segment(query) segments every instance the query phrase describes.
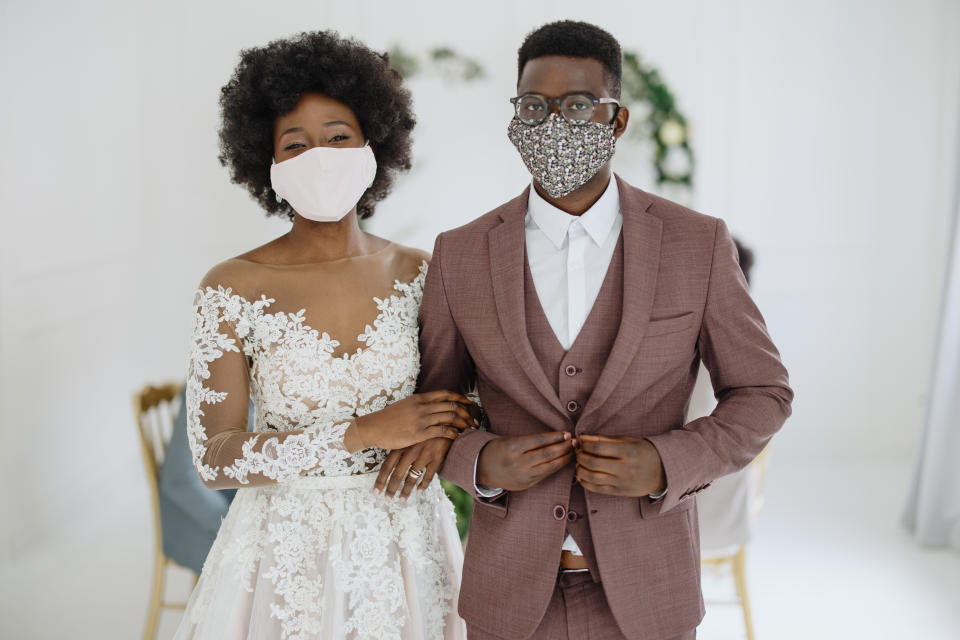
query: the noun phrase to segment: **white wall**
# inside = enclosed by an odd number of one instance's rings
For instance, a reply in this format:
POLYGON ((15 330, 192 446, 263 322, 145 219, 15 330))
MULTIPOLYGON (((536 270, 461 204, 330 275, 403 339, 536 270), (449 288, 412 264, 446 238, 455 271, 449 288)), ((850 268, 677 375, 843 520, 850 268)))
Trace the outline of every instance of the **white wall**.
MULTIPOLYGON (((9 0, 0 5, 0 136, 0 358, 1 559, 44 544, 80 521, 108 527, 113 509, 139 509, 145 495, 128 399, 142 383, 183 376, 192 288, 210 265, 280 234, 286 225, 266 219, 216 162, 217 98, 242 49, 305 29, 334 27, 382 49, 396 42, 413 49, 446 43, 483 61, 490 77, 480 83, 450 88, 434 77, 419 77, 411 83, 417 102, 416 167, 374 217, 371 230, 428 249, 436 232, 466 222, 521 190, 527 175, 504 135, 515 81, 515 52, 525 32, 550 19, 569 16, 595 21, 659 66, 695 127, 698 209, 721 217, 756 251, 755 293, 798 390, 794 416, 778 442, 783 456, 910 455, 919 432, 942 276, 949 197, 957 173, 952 154, 960 83, 960 3, 944 0, 773 2, 623 2, 585 11, 582 2, 388 3, 360 2, 33 2, 9 0), (463 113, 449 111, 450 99, 462 103, 463 113)), ((617 170, 646 189, 647 170, 623 147, 617 170)))

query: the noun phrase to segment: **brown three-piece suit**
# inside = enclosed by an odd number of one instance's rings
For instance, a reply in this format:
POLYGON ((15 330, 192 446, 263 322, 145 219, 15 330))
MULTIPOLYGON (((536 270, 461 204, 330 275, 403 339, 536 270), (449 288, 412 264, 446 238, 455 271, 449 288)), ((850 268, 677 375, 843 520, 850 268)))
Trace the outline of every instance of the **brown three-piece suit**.
POLYGON ((528 191, 474 221, 438 236, 426 281, 420 316, 422 366, 419 391, 448 389, 465 392, 477 386, 490 430, 469 429, 454 440, 440 473, 476 497, 458 609, 475 638, 623 637, 655 640, 693 637, 704 612, 701 590, 696 495, 714 479, 746 466, 788 418, 793 395, 786 372, 738 266, 735 247, 723 222, 636 189, 617 177, 623 223, 620 239, 597 298, 577 338, 567 352, 560 346, 543 312, 526 263, 524 223, 528 191), (524 491, 511 491, 491 501, 476 496, 474 466, 483 446, 493 438, 550 431, 648 438, 661 456, 669 489, 663 498, 607 496, 586 491, 575 481, 573 463, 524 491), (701 358, 709 372, 719 403, 713 415, 683 424, 701 358), (589 575, 557 577, 562 542, 571 533, 588 562, 589 575))

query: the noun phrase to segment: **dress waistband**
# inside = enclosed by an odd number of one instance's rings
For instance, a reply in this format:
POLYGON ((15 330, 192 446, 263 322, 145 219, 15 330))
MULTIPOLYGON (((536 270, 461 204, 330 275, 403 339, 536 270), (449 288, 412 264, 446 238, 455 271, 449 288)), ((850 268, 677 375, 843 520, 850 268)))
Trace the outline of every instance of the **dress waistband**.
POLYGON ((379 471, 367 473, 339 476, 302 476, 291 482, 289 486, 301 489, 327 489, 372 488, 378 475, 379 471))

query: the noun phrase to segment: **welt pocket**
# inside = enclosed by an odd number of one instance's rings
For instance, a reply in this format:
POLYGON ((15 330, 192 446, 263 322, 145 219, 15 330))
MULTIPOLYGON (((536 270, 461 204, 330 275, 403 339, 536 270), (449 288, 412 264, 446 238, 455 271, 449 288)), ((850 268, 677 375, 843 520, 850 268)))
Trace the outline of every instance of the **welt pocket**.
POLYGON ((645 336, 648 337, 674 333, 686 330, 692 325, 694 317, 694 312, 689 312, 680 316, 669 318, 653 320, 649 322, 645 336))

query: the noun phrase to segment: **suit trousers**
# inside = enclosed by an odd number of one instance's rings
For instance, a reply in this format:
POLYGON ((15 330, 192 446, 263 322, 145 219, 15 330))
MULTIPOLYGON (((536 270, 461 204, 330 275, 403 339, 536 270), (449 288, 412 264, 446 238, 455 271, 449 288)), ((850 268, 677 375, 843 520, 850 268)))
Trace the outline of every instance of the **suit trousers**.
MULTIPOLYGON (((626 640, 609 609, 601 584, 593 581, 588 572, 561 572, 546 612, 535 632, 526 640, 626 640)), ((468 640, 506 640, 474 627, 468 624, 468 640)), ((680 635, 656 640, 696 640, 696 629, 680 635)))

